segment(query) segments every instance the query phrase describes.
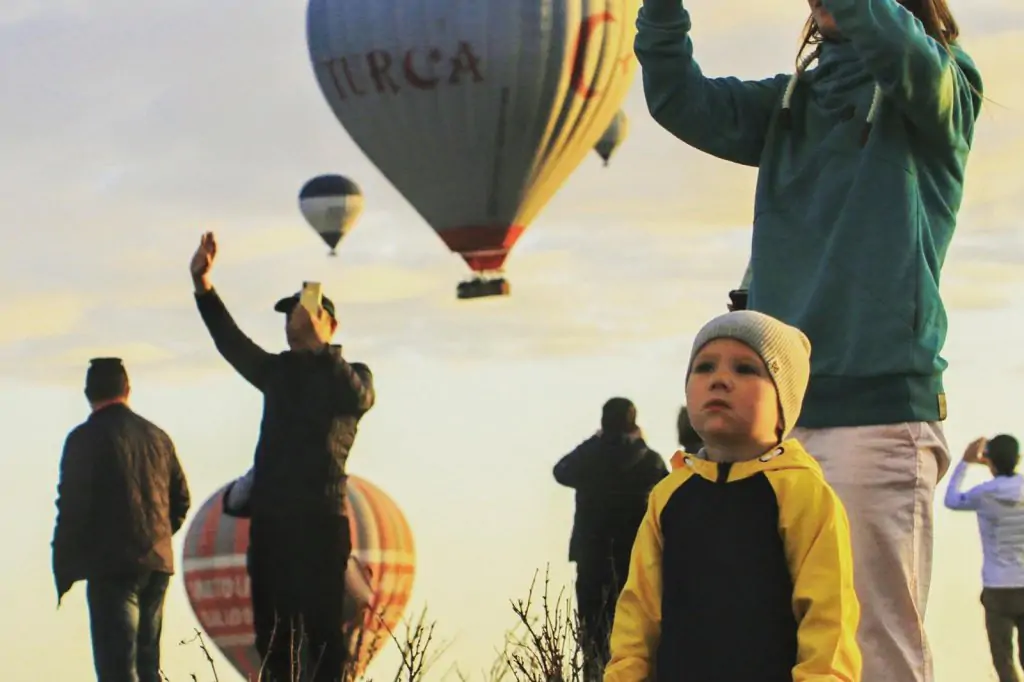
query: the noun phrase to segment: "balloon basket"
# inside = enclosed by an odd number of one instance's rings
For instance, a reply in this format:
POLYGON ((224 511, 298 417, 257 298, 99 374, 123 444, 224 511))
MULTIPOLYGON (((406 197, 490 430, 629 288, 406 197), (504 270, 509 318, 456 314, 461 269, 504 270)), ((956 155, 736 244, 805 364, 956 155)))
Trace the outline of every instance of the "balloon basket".
POLYGON ((458 283, 457 288, 457 298, 461 300, 500 296, 508 296, 510 293, 510 285, 504 277, 494 277, 490 278, 482 277, 478 277, 458 283))

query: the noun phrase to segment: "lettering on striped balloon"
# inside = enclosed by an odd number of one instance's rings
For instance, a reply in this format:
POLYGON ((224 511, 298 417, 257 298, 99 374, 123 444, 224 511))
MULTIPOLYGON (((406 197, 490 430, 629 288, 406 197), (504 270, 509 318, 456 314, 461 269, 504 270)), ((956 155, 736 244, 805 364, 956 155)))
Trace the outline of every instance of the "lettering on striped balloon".
POLYGON ((388 50, 376 49, 363 53, 346 55, 319 62, 326 67, 340 99, 347 99, 351 96, 360 97, 373 93, 384 94, 399 94, 403 89, 424 90, 434 90, 443 85, 457 86, 466 83, 476 83, 484 81, 480 57, 469 41, 459 41, 449 54, 437 47, 412 48, 395 52, 388 50))

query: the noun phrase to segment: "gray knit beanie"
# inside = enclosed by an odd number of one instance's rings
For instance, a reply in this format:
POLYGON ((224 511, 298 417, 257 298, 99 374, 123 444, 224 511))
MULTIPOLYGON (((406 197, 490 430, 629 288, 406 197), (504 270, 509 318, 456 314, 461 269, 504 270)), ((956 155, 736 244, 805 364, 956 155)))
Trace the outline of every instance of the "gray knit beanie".
POLYGON ((724 338, 734 339, 747 345, 761 357, 775 385, 778 394, 783 426, 782 439, 786 438, 797 422, 809 380, 811 343, 803 332, 768 315, 750 310, 742 310, 723 314, 709 321, 699 332, 693 342, 687 374, 687 381, 691 373, 694 358, 705 345, 714 340, 724 338))

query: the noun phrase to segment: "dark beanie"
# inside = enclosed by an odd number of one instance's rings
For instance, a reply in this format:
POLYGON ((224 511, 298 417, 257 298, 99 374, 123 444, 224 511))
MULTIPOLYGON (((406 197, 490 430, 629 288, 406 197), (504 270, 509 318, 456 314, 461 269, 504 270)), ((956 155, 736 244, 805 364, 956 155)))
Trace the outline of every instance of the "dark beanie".
POLYGON ((636 409, 634 405, 629 399, 621 397, 615 397, 608 400, 604 405, 602 410, 601 425, 603 431, 610 433, 630 433, 636 430, 636 409))
POLYGON ((93 402, 117 398, 126 394, 128 389, 128 377, 122 359, 114 357, 92 358, 86 374, 85 389, 86 397, 93 402))

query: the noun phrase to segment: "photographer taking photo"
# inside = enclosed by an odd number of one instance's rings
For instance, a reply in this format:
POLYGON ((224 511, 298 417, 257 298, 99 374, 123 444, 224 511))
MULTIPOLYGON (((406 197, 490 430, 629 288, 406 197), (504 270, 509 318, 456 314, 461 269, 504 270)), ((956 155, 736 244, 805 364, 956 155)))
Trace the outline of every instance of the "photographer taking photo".
POLYGON ((285 331, 289 350, 275 354, 263 350, 238 328, 209 279, 218 248, 213 233, 205 233, 190 263, 197 307, 218 351, 239 374, 264 394, 263 418, 255 454, 249 510, 251 521, 247 564, 250 577, 256 647, 264 662, 267 682, 283 682, 293 679, 293 665, 313 671, 312 682, 340 682, 349 652, 342 633, 345 570, 352 547, 349 520, 345 514, 346 464, 360 420, 375 402, 372 374, 366 365, 346 362, 339 345, 330 343, 338 325, 333 303, 324 296, 313 313, 300 303, 300 293, 279 300, 273 310, 286 314, 285 331), (308 662, 302 663, 303 644, 308 645, 308 662))

